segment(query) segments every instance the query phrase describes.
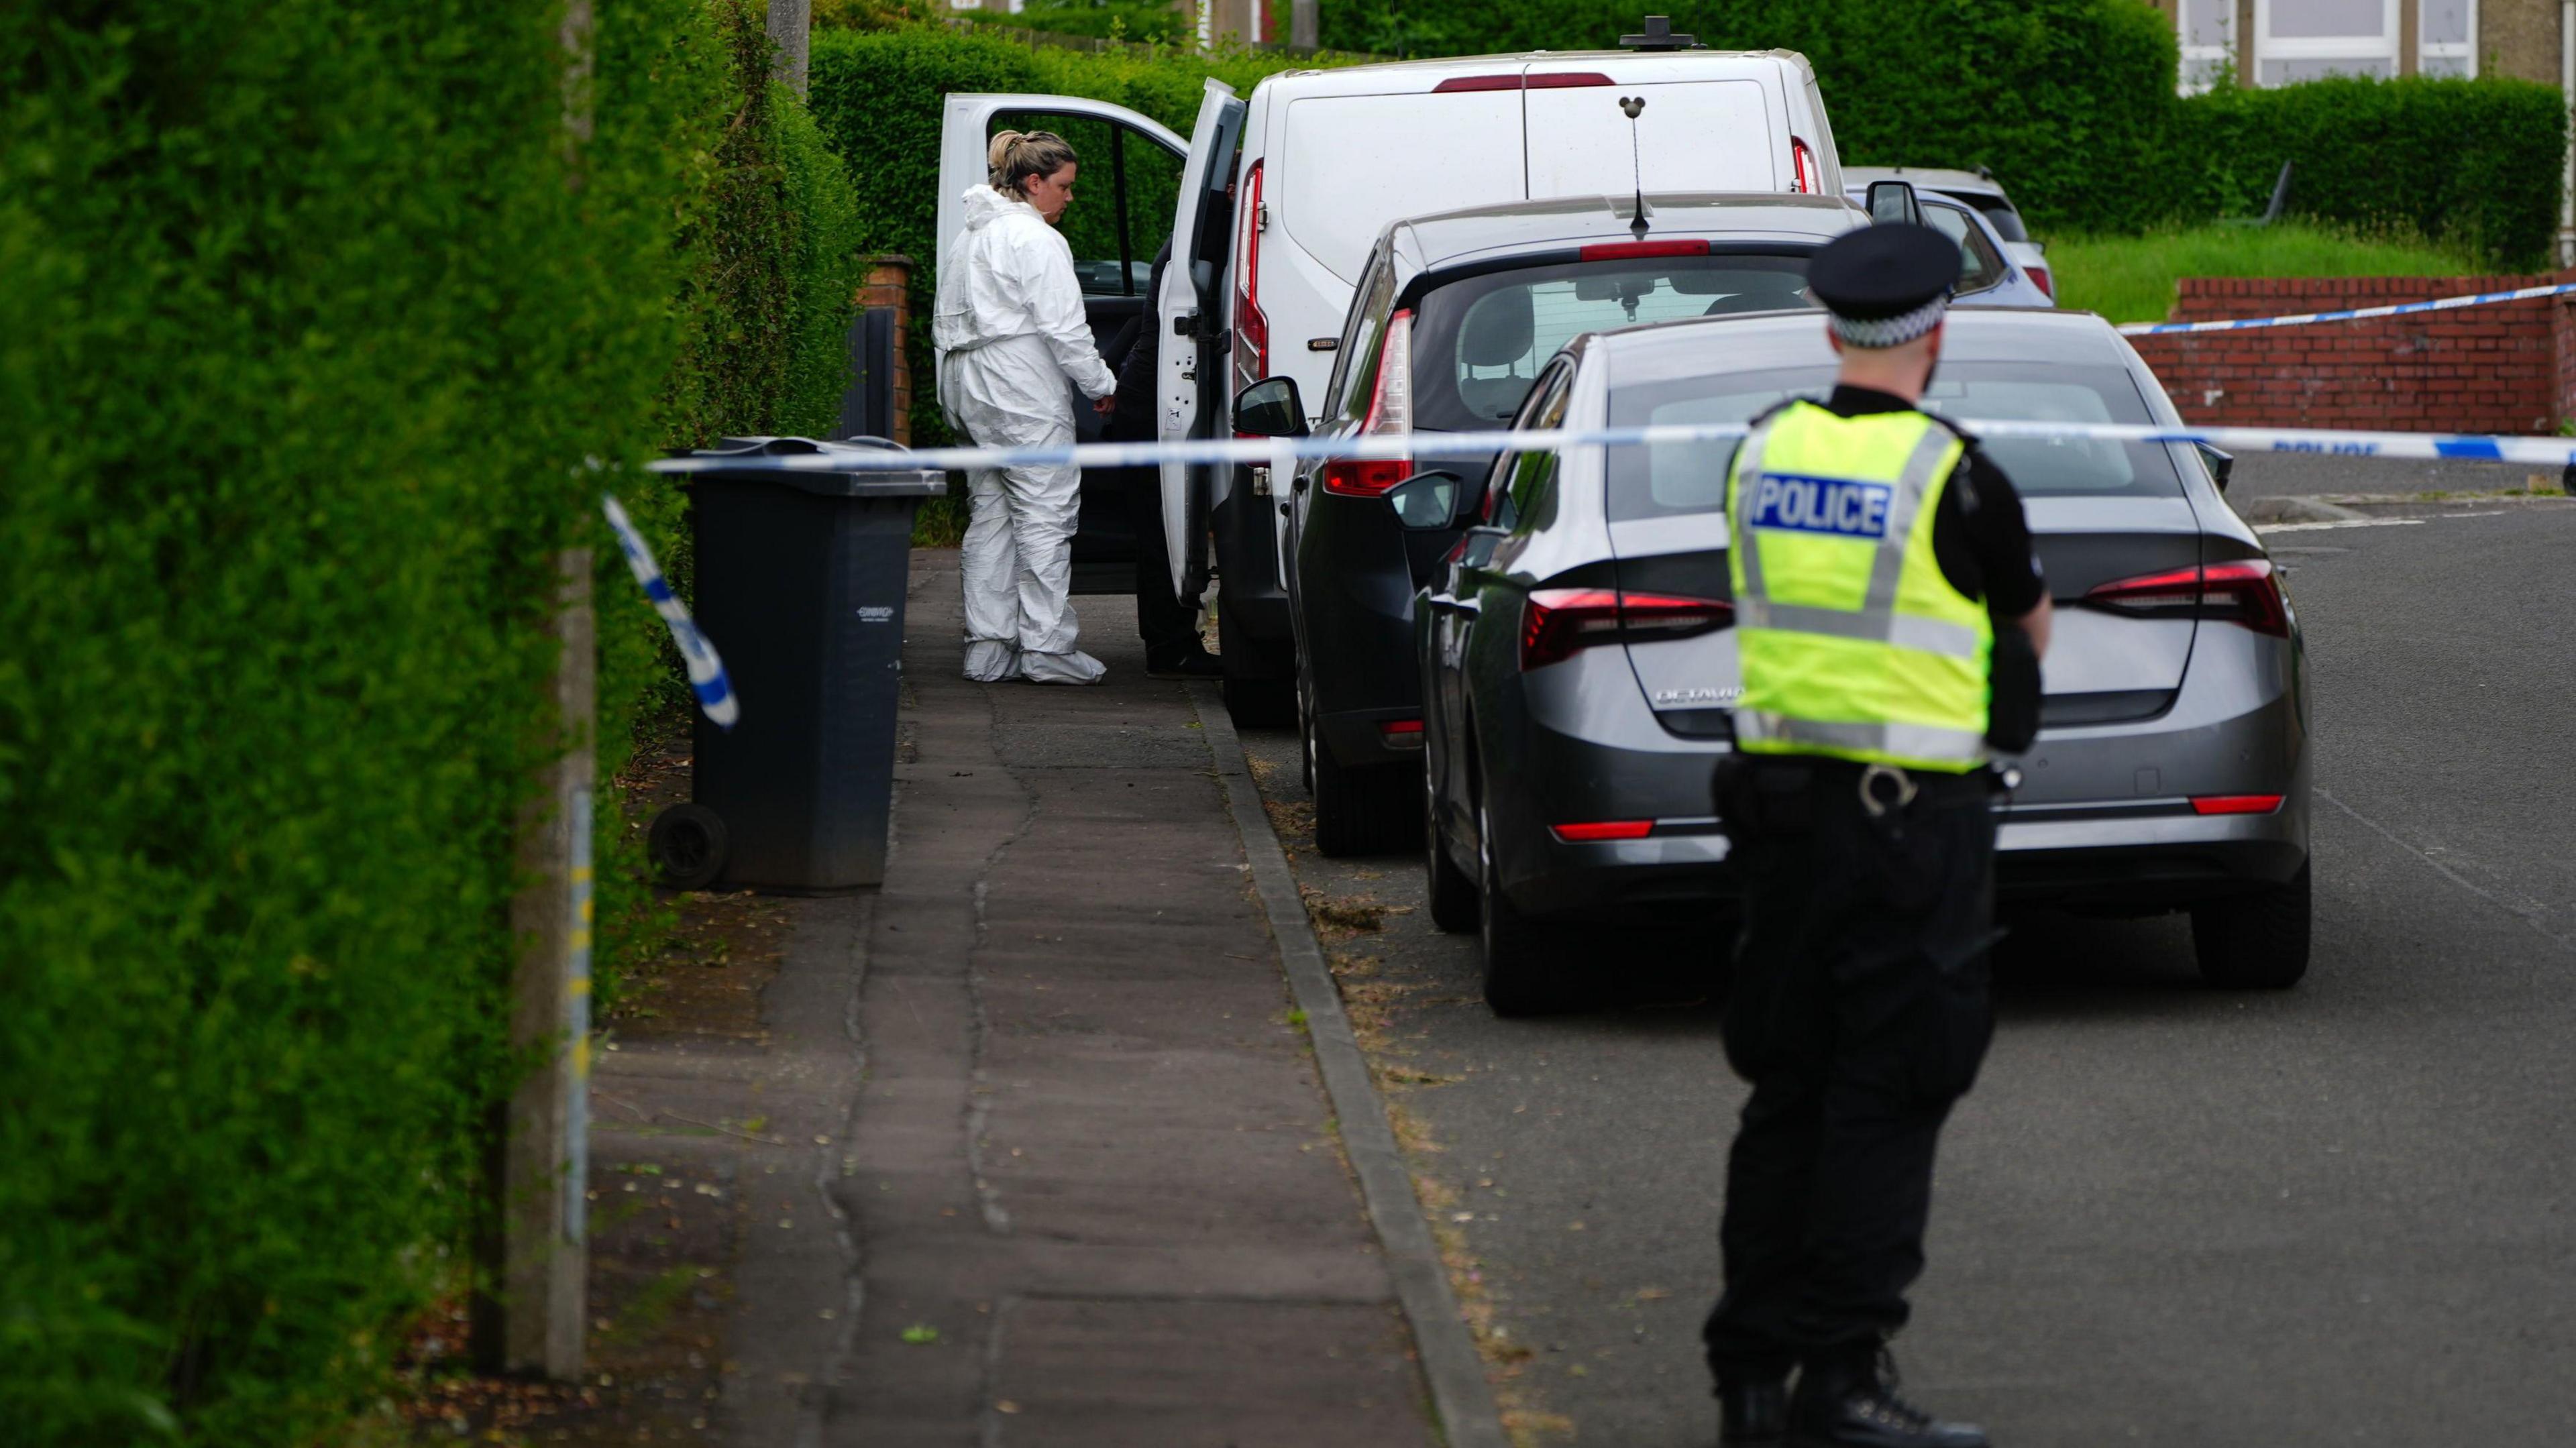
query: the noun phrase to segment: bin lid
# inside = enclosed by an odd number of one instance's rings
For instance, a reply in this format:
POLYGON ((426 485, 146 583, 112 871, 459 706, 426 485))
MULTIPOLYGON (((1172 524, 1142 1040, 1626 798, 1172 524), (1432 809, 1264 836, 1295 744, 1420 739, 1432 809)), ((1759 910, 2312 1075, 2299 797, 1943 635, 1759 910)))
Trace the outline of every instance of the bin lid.
POLYGON ((945 495, 946 473, 932 469, 887 468, 882 455, 907 451, 889 440, 867 437, 828 441, 797 437, 724 437, 715 447, 694 450, 688 455, 697 459, 758 458, 796 454, 865 456, 866 463, 851 471, 834 471, 827 466, 809 469, 747 469, 736 473, 716 468, 694 474, 700 480, 717 479, 733 482, 765 482, 823 496, 859 498, 922 497, 945 495))

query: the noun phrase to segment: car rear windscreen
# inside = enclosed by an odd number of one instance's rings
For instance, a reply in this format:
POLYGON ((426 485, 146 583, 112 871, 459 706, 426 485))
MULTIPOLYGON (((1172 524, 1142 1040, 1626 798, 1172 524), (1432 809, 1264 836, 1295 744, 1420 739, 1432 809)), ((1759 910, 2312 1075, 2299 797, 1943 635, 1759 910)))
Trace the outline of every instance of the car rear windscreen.
MULTIPOLYGON (((2148 424, 2154 421, 2131 375, 2123 367, 2024 362, 1944 363, 1923 400, 1925 410, 1954 421, 1973 435, 1978 419, 2148 424)), ((1982 448, 2025 496, 2178 496, 2182 484, 2166 445, 2071 438, 1987 440, 1982 448)), ((1836 369, 1820 366, 1734 373, 1622 387, 1610 399, 1613 427, 1746 421, 1794 397, 1822 398, 1831 391, 1836 369)), ((1608 513, 1614 521, 1721 511, 1735 441, 1614 447, 1608 467, 1608 513)))
POLYGON ((1964 198, 1973 203, 2003 240, 2014 242, 2024 242, 2030 239, 2021 217, 2008 200, 1998 196, 1975 195, 1964 198))
POLYGON ((1465 277, 1430 291, 1418 302, 1413 332, 1416 427, 1445 430, 1485 429, 1509 422, 1547 359, 1575 335, 1640 323, 1812 306, 1805 293, 1806 254, 1661 257, 1562 263, 1465 277))

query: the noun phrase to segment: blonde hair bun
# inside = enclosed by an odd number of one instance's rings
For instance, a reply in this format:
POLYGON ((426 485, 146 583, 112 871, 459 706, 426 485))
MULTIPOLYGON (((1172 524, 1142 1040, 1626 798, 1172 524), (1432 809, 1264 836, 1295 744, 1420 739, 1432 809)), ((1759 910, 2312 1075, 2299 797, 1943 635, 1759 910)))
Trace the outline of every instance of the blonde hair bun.
POLYGON ((988 146, 989 184, 997 191, 1024 200, 1027 179, 1050 176, 1078 160, 1073 148, 1060 136, 1046 131, 1032 132, 1004 131, 996 134, 988 146))

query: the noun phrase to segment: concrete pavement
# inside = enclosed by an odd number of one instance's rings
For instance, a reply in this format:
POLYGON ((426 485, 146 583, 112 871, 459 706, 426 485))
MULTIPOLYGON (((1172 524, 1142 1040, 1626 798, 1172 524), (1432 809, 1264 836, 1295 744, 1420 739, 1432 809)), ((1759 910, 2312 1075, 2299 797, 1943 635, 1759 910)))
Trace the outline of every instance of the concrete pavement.
POLYGON ((805 905, 768 1004, 769 1047, 699 1073, 780 1144, 741 1175, 751 1202, 717 1427, 720 1441, 748 1445, 1308 1445, 1415 1448, 1435 1442, 1409 1334, 1286 990, 1201 727, 1182 685, 1145 680, 1127 599, 1080 598, 1086 646, 1111 665, 1108 684, 1081 689, 966 684, 958 669, 955 554, 919 554, 907 621, 904 731, 893 863, 879 893, 805 905))

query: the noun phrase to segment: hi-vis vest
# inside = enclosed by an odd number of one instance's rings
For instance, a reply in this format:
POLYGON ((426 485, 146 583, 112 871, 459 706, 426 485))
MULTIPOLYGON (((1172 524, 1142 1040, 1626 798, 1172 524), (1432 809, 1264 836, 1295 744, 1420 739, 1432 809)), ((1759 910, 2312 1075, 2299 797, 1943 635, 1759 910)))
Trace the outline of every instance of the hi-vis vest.
POLYGON ((1758 423, 1739 448, 1729 481, 1730 562, 1743 693, 1733 716, 1737 747, 1749 753, 1824 755, 1940 772, 1966 772, 1985 761, 1992 628, 1984 604, 1959 593, 1941 574, 1932 544, 1936 504, 1964 449, 1957 435, 1917 411, 1844 417, 1802 400, 1758 423))

